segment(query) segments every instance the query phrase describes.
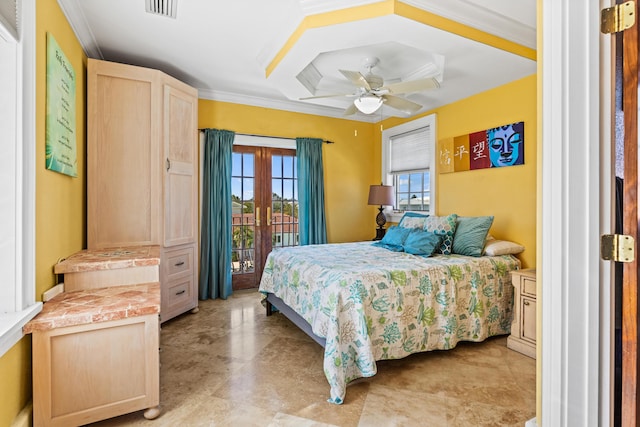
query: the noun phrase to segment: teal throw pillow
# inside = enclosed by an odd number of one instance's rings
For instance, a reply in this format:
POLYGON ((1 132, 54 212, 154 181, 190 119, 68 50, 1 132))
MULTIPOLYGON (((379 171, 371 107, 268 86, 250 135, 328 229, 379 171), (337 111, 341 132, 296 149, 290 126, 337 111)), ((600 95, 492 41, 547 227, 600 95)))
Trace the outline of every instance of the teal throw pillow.
POLYGON ((405 252, 408 253, 427 257, 432 255, 436 248, 440 246, 443 237, 421 229, 412 229, 410 233, 405 240, 403 246, 405 252))
POLYGON ((398 252, 403 252, 403 244, 405 240, 411 231, 411 228, 404 228, 396 226, 391 226, 386 232, 384 237, 379 241, 374 243, 374 245, 383 247, 390 250, 398 252))
POLYGON ((486 237, 494 219, 494 216, 481 216, 479 217, 458 217, 457 221, 457 225, 453 241, 453 253, 463 255, 478 257, 482 255, 485 244, 486 237))
POLYGON ((449 255, 452 253, 453 239, 455 233, 457 222, 457 214, 449 214, 451 215, 436 217, 438 216, 431 216, 425 219, 425 224, 424 229, 437 235, 442 236, 442 241, 440 245, 436 250, 436 253, 441 253, 445 255, 449 255))

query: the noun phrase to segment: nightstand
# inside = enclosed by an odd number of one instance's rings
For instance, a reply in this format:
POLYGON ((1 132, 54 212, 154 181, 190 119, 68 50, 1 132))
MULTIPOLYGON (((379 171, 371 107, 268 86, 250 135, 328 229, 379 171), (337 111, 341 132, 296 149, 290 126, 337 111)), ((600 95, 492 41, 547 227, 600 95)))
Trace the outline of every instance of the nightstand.
POLYGON ((533 269, 511 271, 512 283, 514 287, 514 312, 513 321, 511 327, 511 334, 507 339, 507 347, 524 354, 535 359, 536 357, 536 270, 533 269))

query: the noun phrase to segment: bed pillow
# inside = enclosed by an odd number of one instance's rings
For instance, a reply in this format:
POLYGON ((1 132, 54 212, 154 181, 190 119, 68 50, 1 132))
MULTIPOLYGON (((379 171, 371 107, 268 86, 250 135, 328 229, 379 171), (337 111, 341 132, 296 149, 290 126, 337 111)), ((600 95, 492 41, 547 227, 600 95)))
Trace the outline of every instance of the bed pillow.
POLYGON ((402 218, 398 224, 399 227, 408 228, 416 228, 425 229, 425 221, 429 216, 428 214, 424 214, 413 212, 405 212, 402 218))
POLYGON ((437 235, 431 232, 426 231, 422 229, 415 228, 410 231, 403 244, 404 252, 411 254, 423 256, 427 257, 432 255, 436 249, 436 248, 440 246, 442 240, 442 236, 437 235))
POLYGON ((437 235, 442 237, 442 242, 436 250, 435 253, 441 253, 445 255, 450 255, 452 252, 453 238, 455 233, 457 222, 457 214, 452 214, 445 216, 431 216, 425 219, 425 225, 424 229, 437 235))
POLYGON ((479 217, 457 217, 457 224, 453 240, 452 253, 457 254, 477 257, 482 255, 483 250, 485 246, 485 240, 494 219, 494 216, 481 216, 479 217))
POLYGON ((494 256, 510 254, 519 254, 525 250, 524 246, 518 244, 510 241, 499 240, 493 239, 494 240, 487 241, 484 250, 484 254, 490 256, 494 256))
POLYGON ((383 247, 390 250, 398 252, 402 252, 405 240, 411 231, 411 228, 404 228, 397 226, 390 226, 387 230, 382 240, 373 243, 374 245, 383 247))

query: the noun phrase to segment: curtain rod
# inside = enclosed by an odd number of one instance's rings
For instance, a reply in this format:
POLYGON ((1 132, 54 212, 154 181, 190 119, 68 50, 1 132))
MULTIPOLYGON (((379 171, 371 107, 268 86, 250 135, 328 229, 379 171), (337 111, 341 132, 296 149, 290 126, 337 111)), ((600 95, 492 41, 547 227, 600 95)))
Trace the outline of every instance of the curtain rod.
MULTIPOLYGON (((285 137, 276 136, 264 135, 253 134, 241 133, 234 133, 237 135, 248 136, 259 137, 268 138, 281 139, 294 140, 297 138, 285 137)), ((333 141, 325 140, 323 140, 323 143, 331 144, 335 143, 333 141)), ((205 130, 206 129, 197 129, 201 132, 205 130)))

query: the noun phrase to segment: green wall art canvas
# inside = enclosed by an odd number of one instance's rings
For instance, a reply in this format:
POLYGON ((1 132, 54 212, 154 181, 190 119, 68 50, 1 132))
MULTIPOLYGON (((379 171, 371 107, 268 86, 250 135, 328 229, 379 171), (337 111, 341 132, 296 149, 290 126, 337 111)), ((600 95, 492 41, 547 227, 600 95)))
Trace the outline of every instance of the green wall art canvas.
POLYGON ((76 127, 76 75, 74 69, 51 33, 47 33, 46 92, 46 169, 62 173, 77 178, 76 127))

